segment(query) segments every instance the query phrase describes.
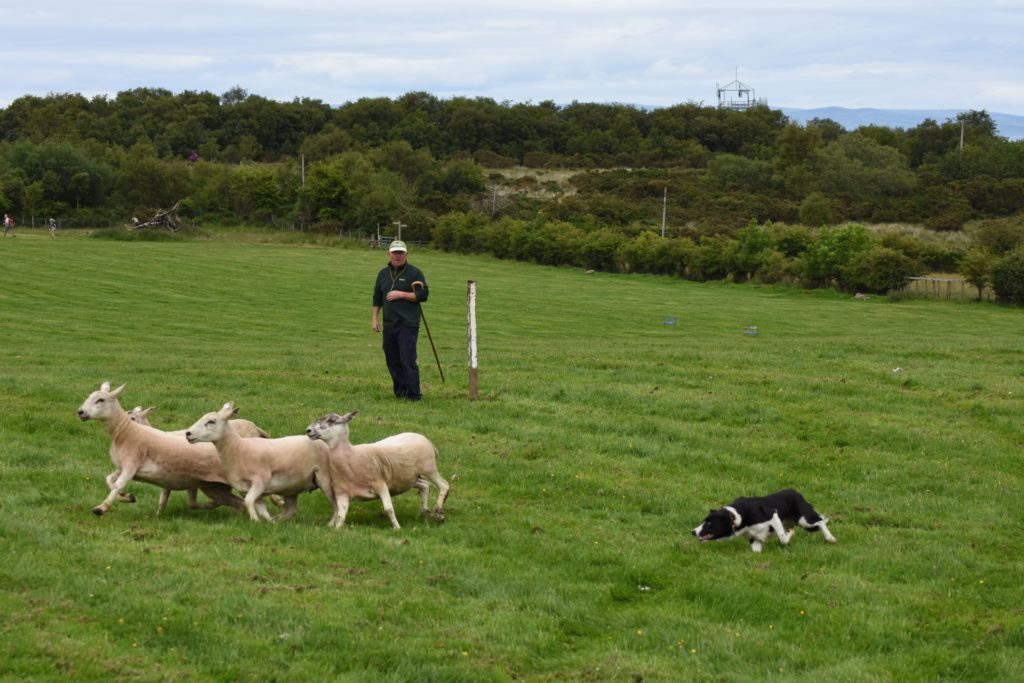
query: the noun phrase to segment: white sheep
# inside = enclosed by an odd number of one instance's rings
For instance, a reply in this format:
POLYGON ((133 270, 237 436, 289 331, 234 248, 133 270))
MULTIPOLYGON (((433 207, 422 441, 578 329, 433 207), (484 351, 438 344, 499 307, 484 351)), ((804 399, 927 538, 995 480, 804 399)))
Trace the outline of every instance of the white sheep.
POLYGON ((215 449, 208 445, 192 445, 183 439, 150 427, 134 423, 117 400, 125 385, 112 390, 108 382, 104 382, 99 390, 92 392, 78 409, 77 414, 82 421, 93 419, 103 422, 111 439, 109 453, 116 470, 105 478, 110 492, 104 501, 93 508, 94 514, 101 515, 108 511, 115 500, 134 502, 134 496, 123 493, 124 487, 134 479, 159 486, 167 491, 200 489, 217 505, 227 505, 239 509, 244 507, 243 501, 232 493, 222 464, 215 449))
MULTIPOLYGON (((248 438, 271 438, 270 434, 251 421, 244 419, 232 419, 232 424, 239 435, 248 438)), ((156 408, 152 406, 144 409, 140 406, 135 406, 128 414, 132 421, 145 426, 152 426, 147 416, 156 408)), ((193 509, 209 509, 220 505, 215 502, 199 503, 196 489, 189 489, 187 493, 189 506, 193 509)), ((163 489, 158 502, 157 515, 161 513, 166 506, 171 492, 169 489, 163 489)), ((185 429, 165 432, 184 438, 185 429)), ((272 496, 273 502, 281 508, 284 503, 278 496, 272 496)))
MULTIPOLYGON (((260 427, 250 420, 236 418, 230 421, 236 432, 240 436, 248 438, 271 438, 270 433, 260 427)), ((129 417, 135 422, 148 426, 152 426, 148 418, 149 414, 156 408, 153 406, 143 409, 139 406, 135 406, 129 413, 129 417)), ((177 435, 184 436, 186 429, 180 429, 166 432, 177 435)), ((236 407, 235 413, 237 416, 238 410, 236 407)))
POLYGON ((343 416, 333 413, 322 416, 307 428, 306 433, 311 440, 322 440, 330 446, 330 476, 336 504, 336 511, 330 525, 339 529, 344 523, 350 501, 380 499, 394 529, 400 529, 391 498, 415 487, 420 490, 422 515, 430 515, 429 496, 430 482, 435 485, 439 491, 432 517, 439 521, 444 521, 443 505, 450 488, 449 483, 439 474, 436 463, 437 449, 424 435, 408 432, 394 435, 373 443, 354 445, 350 444, 348 423, 359 411, 352 411, 343 416))
POLYGON ((191 443, 212 442, 226 470, 228 480, 235 489, 245 493, 244 503, 252 520, 283 521, 293 516, 297 509, 297 498, 300 493, 320 488, 334 508, 334 496, 330 486, 328 461, 329 449, 325 444, 312 441, 301 435, 267 439, 248 439, 238 436, 229 419, 234 413, 234 403, 228 402, 218 411, 208 413, 197 420, 186 432, 185 437, 191 443), (261 497, 275 492, 285 499, 284 510, 276 518, 271 517, 261 497))

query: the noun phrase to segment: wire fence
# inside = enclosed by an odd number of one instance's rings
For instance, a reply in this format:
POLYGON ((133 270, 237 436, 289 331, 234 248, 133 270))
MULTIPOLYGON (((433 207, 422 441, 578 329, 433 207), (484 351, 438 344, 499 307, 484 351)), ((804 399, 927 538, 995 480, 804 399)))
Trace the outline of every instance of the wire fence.
MULTIPOLYGON (((895 298, 915 298, 936 299, 948 301, 959 300, 979 300, 978 289, 961 278, 923 277, 909 277, 901 288, 895 290, 890 294, 895 298)), ((994 299, 994 292, 988 287, 981 294, 981 299, 990 300, 994 299)))

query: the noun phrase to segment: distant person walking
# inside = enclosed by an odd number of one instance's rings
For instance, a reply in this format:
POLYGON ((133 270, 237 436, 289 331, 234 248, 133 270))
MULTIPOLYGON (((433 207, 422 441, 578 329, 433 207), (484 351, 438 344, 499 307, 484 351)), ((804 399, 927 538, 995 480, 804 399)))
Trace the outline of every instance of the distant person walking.
POLYGON ((55 236, 57 228, 57 223, 54 218, 50 217, 48 223, 48 227, 51 237, 51 239, 55 239, 55 236))
POLYGON ((374 332, 382 332, 382 345, 388 370, 393 381, 393 391, 397 398, 417 401, 421 399, 419 371, 417 363, 417 346, 419 326, 421 318, 420 303, 428 299, 428 289, 423 271, 407 262, 407 249, 404 242, 396 240, 391 242, 389 249, 389 263, 378 273, 373 291, 372 328, 374 332))
POLYGON ((14 219, 5 213, 3 221, 4 225, 4 237, 7 237, 9 233, 12 238, 15 237, 14 230, 15 222, 14 224, 14 219))

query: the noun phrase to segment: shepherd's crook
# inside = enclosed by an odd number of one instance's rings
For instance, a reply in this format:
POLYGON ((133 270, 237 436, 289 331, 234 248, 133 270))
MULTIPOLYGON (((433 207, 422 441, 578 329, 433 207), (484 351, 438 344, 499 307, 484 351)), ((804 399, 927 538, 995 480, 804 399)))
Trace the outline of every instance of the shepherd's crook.
MULTIPOLYGON (((443 372, 436 349, 429 328, 425 314, 418 299, 417 300, 417 305, 419 306, 423 323, 429 339, 442 382, 446 381, 445 380, 443 372)), ((411 284, 414 291, 415 291, 417 285, 424 288, 424 283, 420 281, 415 281, 411 284)))

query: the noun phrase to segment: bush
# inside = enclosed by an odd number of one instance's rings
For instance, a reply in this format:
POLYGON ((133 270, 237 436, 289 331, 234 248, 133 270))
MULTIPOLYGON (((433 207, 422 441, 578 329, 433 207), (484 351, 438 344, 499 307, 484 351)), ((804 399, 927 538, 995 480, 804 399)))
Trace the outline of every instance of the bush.
POLYGON ((920 273, 919 265, 903 253, 892 248, 876 245, 865 251, 856 254, 842 272, 841 284, 846 290, 882 294, 901 287, 906 282, 906 278, 920 273))
POLYGON ((804 226, 794 226, 783 224, 774 223, 765 227, 775 249, 787 257, 795 257, 806 252, 814 241, 814 237, 810 229, 804 226))
POLYGON ((818 227, 832 223, 832 214, 831 201, 823 194, 819 192, 811 192, 804 200, 801 204, 799 210, 800 221, 805 225, 813 227, 818 227))
POLYGON ((797 279, 798 261, 785 255, 777 250, 769 248, 762 253, 761 264, 755 275, 755 279, 761 283, 768 284, 790 283, 797 279))
POLYGON ((1020 245, 1024 244, 1024 219, 1017 217, 1013 218, 993 219, 977 221, 965 227, 965 231, 976 245, 994 253, 1005 254, 1012 252, 1020 245))
POLYGON ((1024 250, 1017 250, 999 262, 994 268, 992 282, 997 298, 1002 303, 1007 303, 1019 305, 1024 305, 1024 250))
POLYGON ((486 249, 481 242, 481 236, 489 222, 486 217, 478 213, 451 213, 442 216, 434 227, 432 233, 432 245, 442 250, 469 253, 482 251, 486 249))
POLYGON ((694 252, 687 273, 690 278, 700 281, 719 280, 726 278, 730 273, 730 267, 734 261, 738 242, 725 235, 715 235, 701 239, 694 252))
POLYGON ((872 240, 865 228, 858 224, 849 224, 841 227, 822 230, 815 241, 804 255, 802 260, 804 277, 812 284, 828 285, 833 280, 841 280, 844 269, 851 263, 857 255, 871 248, 872 240))
POLYGON ((616 268, 616 255, 621 245, 626 241, 621 232, 608 228, 603 228, 588 233, 578 247, 572 262, 581 267, 609 272, 614 272, 616 268))

